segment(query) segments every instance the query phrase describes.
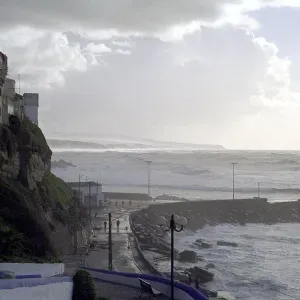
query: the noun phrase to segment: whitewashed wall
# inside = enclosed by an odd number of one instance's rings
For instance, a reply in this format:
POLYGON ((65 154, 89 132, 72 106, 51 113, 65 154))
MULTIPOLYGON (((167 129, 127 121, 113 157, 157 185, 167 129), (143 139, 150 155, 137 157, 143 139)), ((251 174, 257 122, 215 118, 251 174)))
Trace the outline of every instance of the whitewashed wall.
POLYGON ((26 105, 24 106, 25 114, 34 124, 38 126, 38 106, 34 106, 26 105))
POLYGON ((72 300, 73 283, 71 277, 62 277, 53 279, 55 278, 39 279, 16 279, 0 280, 0 300, 65 300, 72 300))
POLYGON ((41 264, 27 263, 23 264, 19 263, 0 263, 0 271, 3 270, 11 271, 15 273, 18 278, 18 276, 35 275, 41 275, 38 277, 50 277, 54 276, 61 275, 64 273, 64 265, 63 263, 57 264, 41 264))

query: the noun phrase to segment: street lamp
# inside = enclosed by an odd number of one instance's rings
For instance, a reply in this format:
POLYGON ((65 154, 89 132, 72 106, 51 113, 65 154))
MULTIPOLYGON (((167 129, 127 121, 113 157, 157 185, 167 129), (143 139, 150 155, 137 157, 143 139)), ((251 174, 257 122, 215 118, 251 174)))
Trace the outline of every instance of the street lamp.
POLYGON ((147 163, 148 180, 147 184, 148 198, 152 199, 151 198, 151 194, 150 192, 151 184, 151 167, 152 161, 143 159, 138 157, 135 159, 140 160, 146 163, 147 163))
POLYGON ((179 217, 178 215, 174 215, 172 214, 170 219, 168 223, 165 217, 161 216, 157 218, 157 223, 161 228, 164 232, 170 231, 171 235, 171 250, 170 254, 171 258, 171 300, 174 300, 174 231, 179 232, 183 231, 183 227, 187 225, 187 219, 184 217, 179 217))
POLYGON ((232 185, 233 201, 235 198, 235 166, 237 163, 235 162, 230 163, 232 164, 233 170, 233 174, 232 181, 233 179, 232 185))

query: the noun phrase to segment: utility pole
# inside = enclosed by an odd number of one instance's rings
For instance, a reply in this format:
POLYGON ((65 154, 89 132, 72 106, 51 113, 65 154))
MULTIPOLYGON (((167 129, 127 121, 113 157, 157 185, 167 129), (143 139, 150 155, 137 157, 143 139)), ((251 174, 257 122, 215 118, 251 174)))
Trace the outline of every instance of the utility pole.
POLYGON ((148 197, 151 198, 150 190, 151 182, 151 165, 152 161, 146 161, 146 162, 148 166, 148 197))
POLYGON ((18 90, 20 95, 21 95, 20 82, 20 74, 18 74, 18 90))
POLYGON ((234 162, 230 163, 232 164, 233 170, 233 176, 232 180, 233 180, 232 185, 233 191, 232 189, 233 197, 233 201, 235 198, 235 165, 238 164, 234 162))
POLYGON ((78 180, 78 191, 79 199, 82 200, 81 197, 81 176, 79 173, 78 180))
POLYGON ((90 223, 91 221, 91 183, 89 180, 88 184, 89 194, 89 205, 88 203, 89 207, 89 213, 90 223))
POLYGON ((78 247, 78 243, 77 228, 77 200, 76 191, 74 191, 74 199, 73 197, 74 205, 74 218, 73 222, 74 230, 74 254, 77 254, 78 247))
POLYGON ((108 247, 109 252, 108 255, 109 255, 108 260, 109 263, 108 268, 111 272, 113 268, 112 267, 112 226, 111 213, 109 213, 108 217, 109 217, 108 221, 109 231, 108 241, 108 245, 109 249, 108 247))
POLYGON ((258 182, 257 185, 257 190, 258 198, 260 198, 260 182, 258 182))

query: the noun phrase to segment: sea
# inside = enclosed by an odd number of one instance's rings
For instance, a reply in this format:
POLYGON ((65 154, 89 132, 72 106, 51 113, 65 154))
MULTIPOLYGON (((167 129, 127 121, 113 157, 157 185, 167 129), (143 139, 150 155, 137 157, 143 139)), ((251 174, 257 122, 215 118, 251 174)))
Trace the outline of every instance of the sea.
MULTIPOLYGON (((62 169, 56 168, 52 169, 53 173, 67 181, 77 181, 80 173, 81 181, 92 180, 103 184, 103 191, 134 192, 147 193, 149 178, 151 196, 154 197, 165 194, 185 198, 192 201, 198 199, 232 199, 233 185, 233 162, 234 170, 235 198, 250 198, 258 196, 268 198, 268 202, 289 201, 297 201, 300 197, 300 151, 243 151, 158 148, 144 149, 129 147, 122 149, 118 148, 105 149, 71 149, 53 148, 53 161, 64 160, 76 166, 62 169)), ((211 262, 215 265, 215 269, 210 270, 215 273, 215 280, 205 286, 210 289, 228 291, 235 299, 274 300, 300 299, 300 224, 277 224, 273 225, 249 224, 245 226, 230 225, 208 226, 195 232, 186 231, 176 234, 176 247, 180 249, 192 249, 205 259, 205 263, 211 262), (199 238, 206 240, 214 245, 212 249, 196 249, 193 244, 199 238), (235 248, 221 247, 215 246, 218 239, 234 241, 239 245, 235 248)), ((157 259, 156 263, 162 270, 168 272, 169 262, 157 259)), ((177 269, 188 267, 178 264, 177 269)), ((203 266, 203 262, 199 262, 199 266, 203 266)))

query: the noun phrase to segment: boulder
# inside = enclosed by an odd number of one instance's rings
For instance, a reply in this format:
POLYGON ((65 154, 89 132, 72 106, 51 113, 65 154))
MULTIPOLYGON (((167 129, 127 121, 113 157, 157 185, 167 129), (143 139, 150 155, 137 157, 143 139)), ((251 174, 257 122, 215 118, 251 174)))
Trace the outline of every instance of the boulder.
POLYGON ((201 247, 204 248, 211 248, 214 246, 211 244, 206 242, 202 242, 201 247))
POLYGON ((203 248, 207 249, 208 248, 212 248, 213 246, 212 244, 202 241, 204 240, 198 239, 197 239, 194 244, 199 248, 203 248))
POLYGON ((209 263, 204 267, 207 269, 215 268, 215 265, 213 263, 209 263))
POLYGON ((221 240, 219 241, 217 241, 217 245, 221 246, 225 246, 238 247, 238 244, 234 242, 223 241, 221 240))
POLYGON ((179 253, 179 261, 183 262, 187 262, 196 263, 198 260, 198 256, 196 252, 191 250, 185 250, 179 253))
POLYGON ((192 277, 198 277, 201 283, 205 283, 213 280, 214 276, 214 274, 204 269, 200 268, 196 266, 193 268, 188 269, 188 271, 192 277))

